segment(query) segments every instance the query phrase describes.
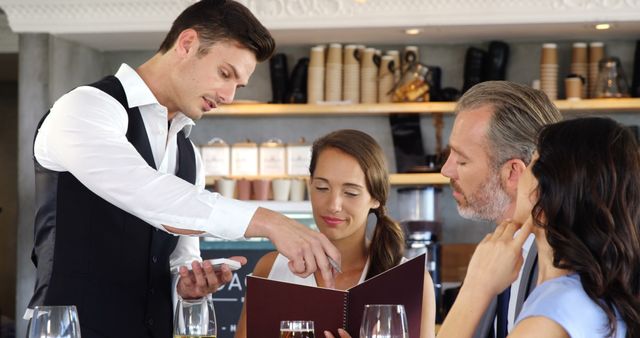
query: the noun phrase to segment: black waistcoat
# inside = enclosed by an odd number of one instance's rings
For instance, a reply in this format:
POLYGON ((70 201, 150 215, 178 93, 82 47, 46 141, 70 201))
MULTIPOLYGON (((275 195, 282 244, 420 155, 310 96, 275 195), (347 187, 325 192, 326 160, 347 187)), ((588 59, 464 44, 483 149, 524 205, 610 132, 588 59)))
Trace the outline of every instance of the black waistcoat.
MULTIPOLYGON (((172 336, 172 296, 169 257, 177 243, 177 237, 158 230, 142 220, 120 209, 93 193, 68 172, 57 172, 45 169, 34 158, 36 175, 36 194, 37 212, 35 220, 35 238, 32 259, 37 268, 37 280, 30 307, 41 305, 77 305, 83 338, 104 337, 149 337, 166 338, 172 336)), ((120 82, 115 76, 110 76, 90 85, 104 91, 118 100, 127 111, 129 120, 126 137, 149 165, 156 168, 146 131, 138 108, 128 108, 126 95, 120 82)), ((178 135, 178 169, 177 176, 193 184, 196 176, 194 150, 182 130, 178 135)))

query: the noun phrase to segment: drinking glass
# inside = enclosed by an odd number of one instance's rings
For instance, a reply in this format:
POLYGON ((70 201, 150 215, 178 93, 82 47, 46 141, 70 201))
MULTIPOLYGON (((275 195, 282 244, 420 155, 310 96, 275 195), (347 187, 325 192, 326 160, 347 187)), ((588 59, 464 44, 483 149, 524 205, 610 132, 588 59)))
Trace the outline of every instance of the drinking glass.
POLYGON ((210 338, 215 338, 217 330, 216 320, 213 302, 208 296, 203 298, 191 300, 179 299, 176 308, 174 322, 174 338, 189 338, 193 337, 210 338))
POLYGON ((81 338, 80 329, 77 310, 75 306, 36 306, 31 319, 28 330, 28 338, 81 338))
POLYGON ((365 305, 362 323, 360 329, 360 338, 409 338, 406 313, 403 305, 382 305, 376 304, 374 305, 365 305))
POLYGON ((281 322, 280 329, 280 338, 314 338, 314 321, 290 321, 286 320, 281 322))
POLYGON ((413 63, 404 73, 399 82, 395 86, 392 98, 393 102, 404 102, 429 101, 429 92, 430 84, 428 80, 432 71, 426 65, 419 63, 413 63))
POLYGON ((598 76, 593 95, 593 97, 600 98, 612 98, 629 97, 629 89, 620 61, 617 57, 608 57, 599 61, 599 69, 598 76))

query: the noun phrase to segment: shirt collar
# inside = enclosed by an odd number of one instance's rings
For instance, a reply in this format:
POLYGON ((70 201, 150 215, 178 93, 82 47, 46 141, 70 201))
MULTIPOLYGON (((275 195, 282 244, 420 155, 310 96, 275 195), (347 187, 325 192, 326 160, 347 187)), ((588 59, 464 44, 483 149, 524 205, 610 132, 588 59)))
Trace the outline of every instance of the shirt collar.
POLYGON ((129 108, 152 104, 159 104, 157 99, 143 80, 135 70, 128 65, 123 63, 115 75, 118 78, 122 85, 126 94, 129 108))
POLYGON ((178 112, 174 118, 172 124, 175 124, 179 129, 177 130, 179 130, 183 129, 184 131, 185 137, 189 137, 191 131, 193 126, 195 125, 195 122, 180 112, 178 112))
MULTIPOLYGON (((155 96, 147 85, 137 72, 127 64, 123 63, 118 70, 115 75, 121 83, 126 94, 129 107, 127 108, 138 107, 148 105, 158 105, 167 108, 160 104, 155 96)), ((180 112, 178 112, 174 118, 172 124, 176 125, 179 129, 177 130, 184 129, 185 135, 188 137, 195 122, 180 112)))

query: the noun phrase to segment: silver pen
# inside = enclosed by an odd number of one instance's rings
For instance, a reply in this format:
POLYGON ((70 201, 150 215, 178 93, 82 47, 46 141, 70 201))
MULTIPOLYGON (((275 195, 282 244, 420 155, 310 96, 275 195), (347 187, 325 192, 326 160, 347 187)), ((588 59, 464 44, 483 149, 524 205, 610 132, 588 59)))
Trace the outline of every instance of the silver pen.
POLYGON ((343 273, 342 272, 339 266, 336 261, 329 256, 328 255, 326 256, 329 262, 333 268, 333 269, 339 273, 343 273))

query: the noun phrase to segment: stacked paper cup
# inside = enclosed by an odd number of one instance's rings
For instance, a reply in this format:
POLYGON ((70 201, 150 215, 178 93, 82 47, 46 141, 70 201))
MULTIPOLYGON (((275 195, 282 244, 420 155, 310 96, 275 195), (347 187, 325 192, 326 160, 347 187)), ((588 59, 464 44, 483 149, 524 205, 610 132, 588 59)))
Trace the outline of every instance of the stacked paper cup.
POLYGON ((410 45, 405 47, 404 50, 402 57, 401 71, 402 73, 406 72, 408 68, 412 66, 413 63, 418 62, 419 62, 420 59, 419 54, 419 47, 410 45))
POLYGON ((364 54, 365 49, 366 51, 366 46, 364 45, 357 45, 356 47, 357 51, 356 53, 357 59, 360 63, 361 65, 362 61, 362 58, 364 54))
POLYGON ((400 80, 401 76, 401 71, 400 64, 401 66, 400 59, 400 55, 398 50, 390 50, 385 53, 393 58, 394 78, 394 83, 396 83, 400 80))
POLYGON ((343 100, 353 103, 360 103, 360 65, 357 56, 357 45, 346 45, 344 48, 344 56, 343 60, 344 64, 343 71, 343 100))
POLYGON ((361 99, 361 103, 377 103, 377 86, 378 68, 375 63, 374 58, 376 52, 374 48, 366 48, 363 53, 361 61, 360 77, 361 99))
POLYGON ((325 46, 314 46, 311 50, 308 72, 307 87, 308 103, 315 104, 324 100, 325 54, 325 46))
POLYGON ((604 43, 600 42, 593 42, 589 44, 589 74, 588 79, 589 97, 595 97, 594 93, 598 77, 599 67, 598 69, 598 64, 601 59, 605 57, 604 48, 604 43))
POLYGON ((540 73, 541 90, 546 93, 550 100, 556 100, 558 88, 557 89, 558 75, 557 46, 555 43, 546 43, 542 45, 541 62, 541 75, 540 73))
MULTIPOLYGON (((588 78, 587 49, 587 44, 583 42, 577 42, 573 44, 572 55, 572 60, 570 68, 570 73, 578 75, 582 77, 586 82, 588 78)), ((582 91, 581 98, 588 98, 587 92, 588 86, 585 82, 582 85, 582 91)))
POLYGON ((383 103, 392 102, 392 95, 391 91, 394 85, 393 60, 393 56, 386 55, 381 58, 381 61, 379 70, 378 83, 378 102, 383 103))
POLYGON ((342 49, 342 45, 334 43, 329 46, 327 57, 325 79, 325 101, 340 101, 342 98, 342 49))

